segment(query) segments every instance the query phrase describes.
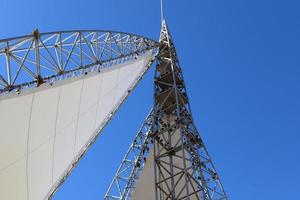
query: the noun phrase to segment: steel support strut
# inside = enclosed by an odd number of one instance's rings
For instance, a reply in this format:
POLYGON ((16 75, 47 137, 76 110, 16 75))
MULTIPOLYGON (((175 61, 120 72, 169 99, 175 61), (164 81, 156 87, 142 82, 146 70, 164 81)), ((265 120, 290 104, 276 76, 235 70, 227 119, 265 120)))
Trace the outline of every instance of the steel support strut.
POLYGON ((151 145, 152 140, 150 140, 149 135, 152 125, 152 110, 151 110, 137 134, 132 144, 126 154, 120 166, 117 171, 111 184, 110 185, 108 190, 104 198, 105 200, 122 199, 131 199, 131 194, 137 180, 146 161, 146 158, 149 152, 149 148, 151 145))

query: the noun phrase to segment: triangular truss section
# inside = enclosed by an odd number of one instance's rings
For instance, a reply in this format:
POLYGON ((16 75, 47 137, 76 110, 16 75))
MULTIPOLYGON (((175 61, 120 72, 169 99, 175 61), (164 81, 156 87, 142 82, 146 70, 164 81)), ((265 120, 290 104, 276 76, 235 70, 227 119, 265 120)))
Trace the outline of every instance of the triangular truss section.
POLYGON ((7 93, 15 90, 19 93, 23 88, 40 86, 44 83, 51 83, 59 80, 81 75, 81 70, 92 70, 97 66, 101 65, 103 67, 110 66, 123 63, 135 57, 143 54, 147 51, 157 47, 157 43, 153 40, 136 35, 122 32, 95 30, 86 30, 64 31, 45 33, 40 33, 37 29, 30 35, 0 40, 0 64, 3 68, 0 72, 0 94, 7 93))

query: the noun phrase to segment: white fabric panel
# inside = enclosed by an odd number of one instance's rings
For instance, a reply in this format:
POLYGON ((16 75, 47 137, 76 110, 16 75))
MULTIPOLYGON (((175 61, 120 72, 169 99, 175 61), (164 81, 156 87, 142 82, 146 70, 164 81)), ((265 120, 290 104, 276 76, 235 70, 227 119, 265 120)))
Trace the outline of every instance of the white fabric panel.
POLYGON ((53 137, 55 130, 55 123, 57 106, 58 102, 59 92, 59 88, 50 88, 52 89, 42 91, 37 93, 33 94, 31 117, 30 122, 29 147, 29 152, 35 151, 40 146, 44 143, 49 141, 49 139, 53 137), (48 106, 45 106, 45 102, 46 104, 48 106))
POLYGON ((115 100, 117 100, 119 99, 129 91, 126 90, 130 87, 129 86, 138 74, 140 71, 140 69, 138 68, 132 68, 128 70, 126 68, 122 68, 121 67, 119 75, 120 74, 118 85, 117 88, 115 95, 115 100))
POLYGON ((0 136, 0 156, 1 160, 0 165, 0 199, 5 199, 22 200, 27 197, 27 190, 26 167, 27 138, 29 119, 30 114, 31 110, 32 96, 21 96, 23 97, 6 100, 2 100, 0 106, 0 129, 1 127, 0 136))
MULTIPOLYGON (((98 103, 97 111, 97 115, 96 117, 97 121, 103 121, 107 116, 111 110, 112 108, 109 106, 113 103, 114 99, 114 94, 115 90, 114 89, 116 86, 117 81, 117 77, 119 70, 115 70, 113 71, 107 72, 105 76, 103 78, 101 88, 100 99, 101 99, 98 103)), ((97 128, 98 124, 97 125, 96 123, 94 128, 97 128)))
POLYGON ((81 97, 81 101, 80 112, 79 114, 80 118, 78 122, 78 126, 77 130, 76 135, 75 154, 77 154, 82 147, 86 142, 94 131, 94 127, 96 114, 96 107, 100 88, 100 84, 102 81, 102 75, 98 76, 96 76, 89 78, 84 81, 82 94, 81 97))
POLYGON ((54 147, 55 147, 54 151, 53 176, 53 184, 62 174, 62 173, 73 159, 74 153, 74 148, 76 136, 77 124, 77 118, 79 114, 79 107, 81 95, 83 80, 79 80, 62 86, 61 89, 59 102, 58 109, 56 126, 54 147), (67 138, 67 141, 63 140, 67 138))
POLYGON ((154 155, 153 148, 151 148, 149 153, 144 167, 138 179, 135 187, 133 191, 132 192, 132 200, 154 200, 156 199, 155 194, 155 181, 154 170, 153 166, 155 165, 154 162, 154 155))
POLYGON ((1 170, 0 175, 0 190, 1 200, 22 200, 27 199, 27 191, 26 170, 26 158, 22 158, 6 168, 1 170))
POLYGON ((12 164, 16 161, 26 156, 27 148, 27 137, 29 118, 31 110, 30 108, 32 101, 32 96, 21 96, 23 97, 6 100, 2 100, 0 107, 1 114, 0 115, 0 125, 1 129, 0 134, 0 149, 1 147, 0 155, 1 159, 0 166, 0 170, 12 164), (10 134, 14 132, 16 134, 10 134))
POLYGON ((52 169, 53 141, 55 130, 55 126, 56 112, 58 103, 59 91, 58 87, 46 90, 32 94, 33 98, 32 103, 32 108, 30 121, 28 146, 29 155, 28 156, 28 166, 27 164, 29 199, 37 199, 40 197, 50 189, 52 185, 52 169), (43 176, 43 179, 39 178, 43 176))
POLYGON ((136 60, 113 66, 100 72, 95 72, 75 78, 59 81, 53 84, 53 86, 45 85, 35 89, 25 91, 20 95, 12 95, 5 97, 0 97, 0 199, 9 200, 40 200, 46 198, 49 193, 59 182, 72 167, 72 163, 76 161, 90 142, 95 136, 99 128, 103 127, 112 114, 118 106, 128 94, 128 90, 136 84, 136 80, 143 75, 151 57, 149 55, 136 60))
POLYGON ((30 152, 28 155, 27 173, 28 179, 28 191, 29 199, 42 199, 40 198, 44 196, 44 194, 48 192, 52 185, 52 164, 53 140, 51 139, 52 140, 48 141, 39 147, 37 151, 30 152))
POLYGON ((75 137, 75 133, 76 129, 75 124, 72 124, 72 126, 69 126, 62 131, 61 133, 56 135, 54 147, 53 169, 53 178, 52 176, 53 183, 57 180, 62 176, 62 171, 64 171, 72 161, 73 159, 74 151, 75 137))

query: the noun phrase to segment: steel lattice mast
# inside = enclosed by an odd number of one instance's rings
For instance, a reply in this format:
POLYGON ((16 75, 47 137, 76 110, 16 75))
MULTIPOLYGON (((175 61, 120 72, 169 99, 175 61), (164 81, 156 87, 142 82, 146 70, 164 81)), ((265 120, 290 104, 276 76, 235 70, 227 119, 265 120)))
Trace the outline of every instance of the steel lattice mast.
POLYGON ((157 62, 154 85, 154 107, 143 126, 141 130, 147 126, 144 132, 139 132, 121 164, 107 193, 104 199, 130 199, 142 170, 145 166, 147 155, 153 155, 154 166, 155 199, 158 200, 170 199, 174 200, 187 199, 216 200, 227 199, 227 197, 211 159, 197 130, 193 121, 184 81, 175 48, 170 34, 165 21, 163 21, 160 39, 160 47, 157 58, 157 62))

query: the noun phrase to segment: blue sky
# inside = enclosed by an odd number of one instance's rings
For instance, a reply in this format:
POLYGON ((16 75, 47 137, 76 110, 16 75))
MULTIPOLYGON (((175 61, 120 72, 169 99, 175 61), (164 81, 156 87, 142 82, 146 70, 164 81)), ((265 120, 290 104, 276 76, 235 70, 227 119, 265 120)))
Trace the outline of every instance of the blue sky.
MULTIPOLYGON (((300 11, 300 0, 284 0, 201 0, 177 1, 165 0, 167 21, 177 48, 190 99, 194 117, 202 137, 213 159, 229 197, 233 200, 268 200, 299 199, 300 193, 300 155, 300 11)), ((159 0, 74 0, 70 1, 54 0, 49 1, 27 0, 1 0, 0 38, 11 37, 30 33, 37 27, 41 32, 74 29, 108 29, 134 33, 157 39, 160 31, 159 0)), ((152 68, 109 125, 99 139, 57 193, 54 200, 90 200, 102 198, 119 164, 143 120, 152 105, 153 69, 152 68)))

